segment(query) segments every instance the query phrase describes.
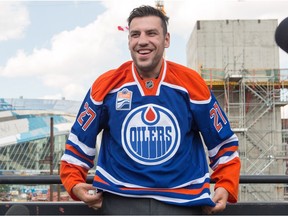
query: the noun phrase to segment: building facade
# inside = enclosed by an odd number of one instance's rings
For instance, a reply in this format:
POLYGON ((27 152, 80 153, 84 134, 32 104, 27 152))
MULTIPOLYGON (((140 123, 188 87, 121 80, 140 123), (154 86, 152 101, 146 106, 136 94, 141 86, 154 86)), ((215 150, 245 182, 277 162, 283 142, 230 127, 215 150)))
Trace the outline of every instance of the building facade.
MULTIPOLYGON (((224 109, 230 121, 232 127, 239 139, 239 151, 242 164, 241 173, 249 175, 284 175, 287 171, 287 166, 285 161, 287 158, 287 143, 283 138, 283 133, 281 125, 281 108, 287 104, 287 97, 284 93, 287 89, 287 77, 281 76, 286 71, 279 69, 279 49, 276 44, 274 38, 275 30, 278 24, 276 20, 215 20, 211 21, 197 21, 194 29, 189 39, 187 46, 187 66, 199 72, 214 93, 224 109)), ((281 200, 286 199, 285 185, 280 186, 278 185, 241 185, 240 201, 262 201, 281 200)))
POLYGON ((8 99, 0 98, 0 172, 3 174, 34 174, 49 173, 51 163, 53 167, 53 170, 58 171, 59 160, 64 150, 67 137, 71 127, 75 120, 76 115, 80 106, 79 102, 63 100, 49 100, 27 99, 8 99), (51 132, 53 136, 53 142, 51 142, 51 132), (50 153, 52 149, 53 154, 50 153), (52 163, 51 160, 51 154, 52 156, 52 163))

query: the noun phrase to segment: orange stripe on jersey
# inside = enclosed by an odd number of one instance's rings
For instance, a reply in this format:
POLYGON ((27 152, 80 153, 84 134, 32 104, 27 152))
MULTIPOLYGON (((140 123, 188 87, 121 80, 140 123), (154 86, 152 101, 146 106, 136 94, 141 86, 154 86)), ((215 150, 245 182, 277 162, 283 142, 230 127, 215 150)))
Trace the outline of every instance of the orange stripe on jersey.
POLYGON ((140 84, 141 88, 145 95, 156 95, 156 93, 163 80, 164 82, 184 88, 188 91, 191 100, 201 101, 210 99, 210 91, 207 86, 205 82, 197 72, 191 69, 181 65, 172 62, 166 61, 167 65, 166 68, 165 77, 161 77, 165 74, 163 73, 164 67, 164 61, 163 61, 160 74, 157 79, 149 79, 153 81, 154 87, 150 89, 146 87, 145 80, 142 80, 138 73, 135 70, 136 80, 134 78, 132 72, 132 61, 128 61, 120 66, 118 69, 111 70, 101 75, 93 84, 91 90, 91 95, 94 101, 102 102, 106 96, 111 90, 116 89, 127 83, 132 83, 137 81, 140 84))
POLYGON ((124 84, 131 82, 134 82, 134 79, 132 75, 132 69, 131 71, 132 65, 132 61, 128 61, 120 66, 118 69, 111 70, 105 73, 98 77, 94 83, 93 82, 91 93, 92 98, 96 101, 103 101, 106 96, 111 90, 116 89, 120 87, 124 84))
POLYGON ((100 176, 95 175, 94 177, 94 181, 96 181, 104 184, 109 185, 108 183, 99 177, 100 176))
POLYGON ((68 144, 67 143, 65 147, 66 149, 67 150, 68 150, 72 152, 78 156, 88 161, 93 164, 95 162, 92 160, 90 160, 82 155, 72 146, 68 144))
POLYGON ((164 78, 164 82, 179 86, 185 88, 188 92, 191 100, 201 101, 208 100, 210 97, 210 91, 205 82, 199 74, 195 71, 191 69, 173 62, 167 61, 167 68, 166 77, 164 78))
POLYGON ((227 152, 234 152, 238 150, 238 146, 232 146, 228 148, 225 148, 221 150, 214 156, 214 160, 211 160, 211 163, 214 163, 215 160, 219 158, 219 157, 223 155, 227 152))
POLYGON ((60 175, 61 181, 63 184, 66 190, 74 200, 76 200, 80 201, 80 199, 73 194, 72 190, 75 185, 79 183, 83 183, 86 182, 86 179, 88 171, 84 168, 73 164, 69 164, 69 163, 65 161, 61 161, 60 171, 60 175))
POLYGON ((238 196, 239 182, 240 170, 241 166, 240 159, 238 156, 224 165, 220 163, 216 170, 214 170, 213 174, 212 172, 211 179, 216 181, 215 187, 213 188, 224 187, 229 193, 228 202, 234 203, 237 202, 238 196))
POLYGON ((121 188, 121 190, 125 190, 142 191, 150 191, 165 192, 176 193, 190 195, 195 195, 199 194, 205 189, 209 189, 210 185, 209 183, 205 183, 201 188, 195 189, 187 189, 183 188, 171 189, 162 189, 156 188, 158 189, 152 188, 121 188))

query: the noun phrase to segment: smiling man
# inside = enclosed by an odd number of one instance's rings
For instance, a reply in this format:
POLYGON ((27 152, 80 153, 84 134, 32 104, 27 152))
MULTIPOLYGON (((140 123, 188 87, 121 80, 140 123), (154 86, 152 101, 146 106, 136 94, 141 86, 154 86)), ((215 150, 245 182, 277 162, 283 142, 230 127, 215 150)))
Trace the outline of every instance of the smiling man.
POLYGON ((161 69, 164 50, 169 47, 170 43, 170 36, 167 32, 167 28, 163 27, 161 18, 153 16, 143 17, 133 17, 133 16, 128 19, 130 32, 129 35, 129 47, 133 61, 137 69, 137 71, 142 78, 157 78, 159 75, 161 69))
POLYGON ((170 44, 170 36, 167 30, 168 18, 159 10, 149 6, 141 6, 133 10, 128 18, 129 32, 129 48, 133 61, 129 61, 120 66, 105 73, 97 79, 87 93, 67 141, 65 153, 62 158, 61 169, 61 179, 66 189, 74 199, 81 200, 91 207, 99 209, 101 214, 144 215, 154 214, 165 215, 171 214, 192 215, 205 213, 211 214, 223 211, 228 202, 237 202, 240 168, 240 162, 238 154, 238 138, 232 131, 228 120, 214 96, 198 73, 184 66, 165 60, 163 56, 165 50, 170 44), (96 149, 96 137, 103 129, 103 133, 93 185, 86 184, 86 177, 89 169, 93 168, 96 149), (211 178, 216 181, 214 195, 210 197, 210 176, 205 153, 200 133, 208 150, 210 166, 213 171, 211 178), (97 193, 90 192, 95 189, 97 193))

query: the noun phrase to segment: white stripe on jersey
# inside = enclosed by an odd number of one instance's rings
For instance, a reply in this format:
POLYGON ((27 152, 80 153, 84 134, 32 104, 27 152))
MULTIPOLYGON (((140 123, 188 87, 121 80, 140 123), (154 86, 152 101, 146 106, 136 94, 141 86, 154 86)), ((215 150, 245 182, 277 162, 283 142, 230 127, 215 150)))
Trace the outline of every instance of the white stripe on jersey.
POLYGON ((124 187, 131 188, 147 188, 139 185, 136 185, 120 181, 116 179, 107 172, 102 168, 99 166, 97 166, 96 170, 98 171, 106 178, 111 182, 114 184, 119 185, 126 186, 124 187))
POLYGON ((205 100, 194 100, 190 99, 190 102, 196 104, 206 104, 210 103, 211 99, 212 99, 210 95, 209 99, 205 100))
POLYGON ((90 169, 93 167, 90 167, 85 163, 81 161, 74 157, 67 154, 65 154, 61 157, 61 161, 65 161, 70 164, 73 164, 78 166, 83 167, 86 169, 90 169))
POLYGON ((120 88, 112 89, 109 93, 109 94, 117 92, 121 89, 128 86, 133 86, 138 84, 135 82, 128 82, 130 83, 126 83, 119 87, 120 88))
MULTIPOLYGON (((99 166, 97 166, 97 171, 98 171, 106 178, 111 182, 116 185, 120 185, 124 186, 128 188, 148 188, 146 187, 132 184, 120 181, 116 179, 108 173, 102 168, 99 166)), ((182 188, 188 186, 192 184, 202 184, 205 180, 206 179, 210 177, 210 174, 208 173, 206 173, 203 177, 196 179, 193 180, 183 184, 179 185, 175 187, 171 188, 172 189, 182 188)))
POLYGON ((208 173, 206 173, 203 177, 196 179, 193 180, 188 182, 181 185, 179 185, 175 187, 173 187, 173 189, 180 188, 182 188, 188 186, 192 184, 201 184, 208 178, 210 178, 210 174, 208 173))
POLYGON ((180 86, 165 82, 163 82, 163 85, 167 86, 173 89, 177 89, 187 93, 188 94, 187 88, 186 90, 184 87, 180 86))
POLYGON ((70 132, 68 139, 69 140, 79 147, 85 154, 89 156, 93 156, 93 158, 96 154, 96 150, 95 148, 91 148, 86 145, 80 141, 79 140, 77 136, 75 134, 71 133, 70 132))
POLYGON ((164 61, 164 67, 162 77, 160 82, 158 86, 158 88, 156 92, 156 96, 159 96, 160 92, 160 89, 164 79, 166 75, 167 64, 165 60, 164 61))
POLYGON ((135 81, 141 94, 141 96, 144 96, 145 95, 140 83, 138 81, 137 77, 135 73, 134 66, 134 62, 132 62, 131 66, 132 64, 132 74, 135 81))
MULTIPOLYGON (((167 86, 171 88, 180 90, 187 93, 188 94, 189 94, 186 88, 184 88, 184 87, 172 84, 171 83, 163 82, 163 85, 167 86)), ((190 102, 196 104, 206 104, 210 103, 211 99, 212 99, 210 95, 209 99, 205 100, 194 100, 190 99, 190 102)))
POLYGON ((223 164, 227 163, 237 157, 239 157, 239 155, 237 151, 235 152, 231 155, 230 156, 226 156, 220 157, 218 161, 216 162, 212 168, 212 170, 215 170, 219 164, 223 164))
POLYGON ((214 157, 218 152, 221 147, 226 144, 231 142, 238 141, 238 137, 234 134, 232 136, 221 143, 212 149, 208 151, 209 158, 210 157, 214 157))
POLYGON ((210 195, 207 193, 205 193, 200 196, 194 199, 182 199, 169 197, 157 196, 151 196, 151 197, 161 201, 164 201, 178 203, 184 203, 191 202, 203 199, 207 199, 207 198, 211 199, 210 195))

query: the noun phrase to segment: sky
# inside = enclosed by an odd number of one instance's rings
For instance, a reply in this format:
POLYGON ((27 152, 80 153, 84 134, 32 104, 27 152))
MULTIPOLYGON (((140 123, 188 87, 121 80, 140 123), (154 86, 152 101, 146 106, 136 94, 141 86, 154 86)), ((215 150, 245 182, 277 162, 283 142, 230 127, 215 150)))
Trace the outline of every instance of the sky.
MULTIPOLYGON (((96 78, 101 74, 111 69, 116 68, 126 61, 131 59, 128 47, 128 32, 118 31, 117 26, 126 26, 128 17, 131 10, 136 7, 145 4, 155 6, 155 0, 132 0, 74 1, 70 0, 62 1, 26 1, 0 0, 0 98, 6 98, 63 99, 81 101, 96 78)), ((168 29, 171 35, 171 45, 166 51, 166 58, 186 66, 186 44, 197 20, 249 19, 277 19, 279 23, 288 16, 288 0, 168 0, 164 1, 164 8, 170 19, 168 29)), ((288 55, 280 49, 280 68, 288 68, 288 55)))

